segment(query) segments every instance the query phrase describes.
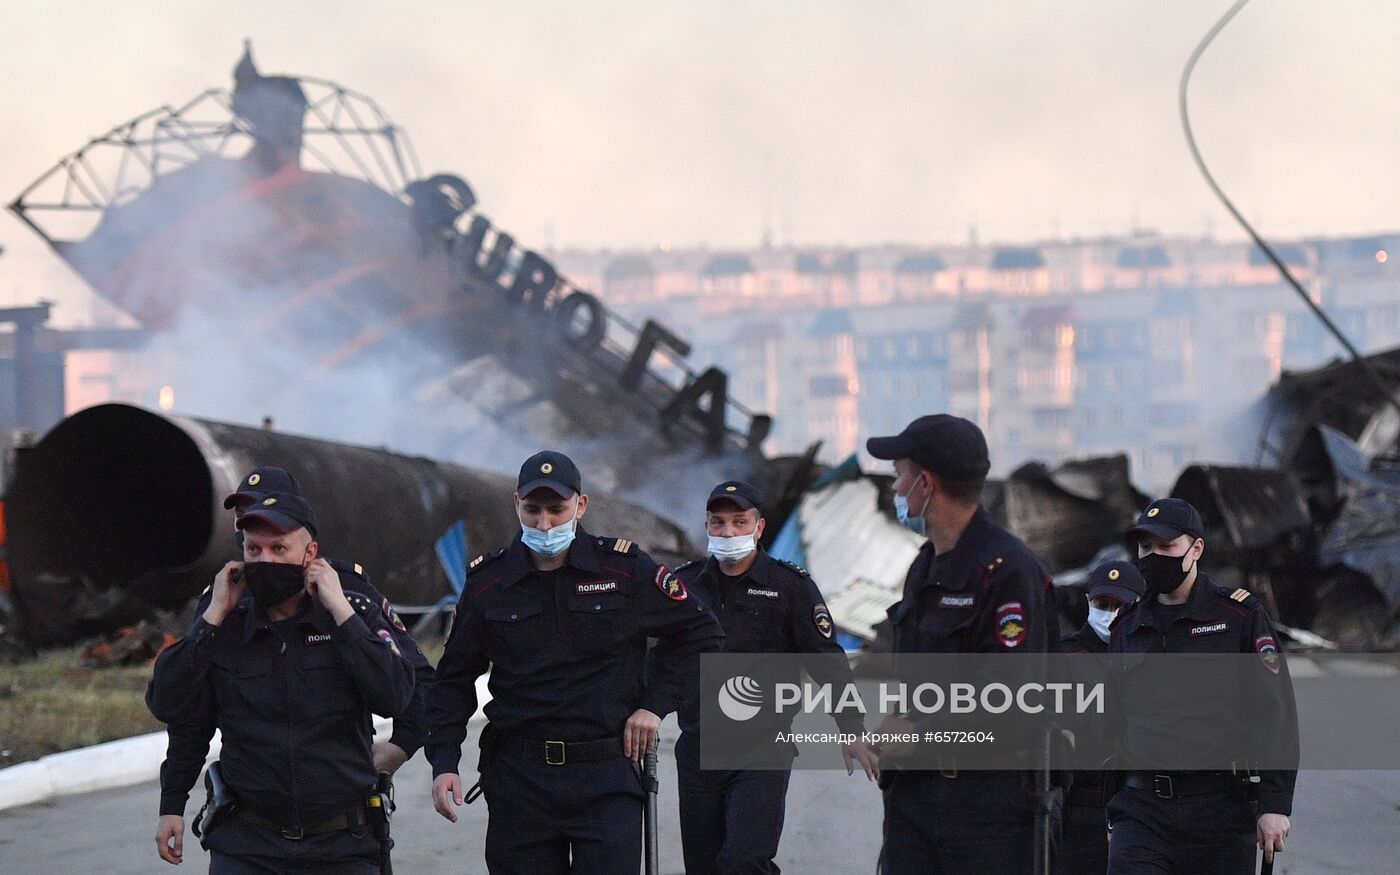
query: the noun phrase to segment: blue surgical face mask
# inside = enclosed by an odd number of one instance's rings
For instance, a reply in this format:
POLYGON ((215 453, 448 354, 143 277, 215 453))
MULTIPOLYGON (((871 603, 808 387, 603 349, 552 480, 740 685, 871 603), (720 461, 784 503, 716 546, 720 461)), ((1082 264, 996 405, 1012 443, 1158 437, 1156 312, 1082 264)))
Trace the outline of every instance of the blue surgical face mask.
POLYGON ((525 526, 522 521, 522 541, 529 550, 545 558, 553 558, 562 554, 571 546, 576 534, 577 510, 573 519, 544 531, 525 526))
POLYGON ((1088 624, 1103 642, 1109 642, 1111 624, 1118 613, 1120 609, 1102 609, 1090 605, 1088 612, 1088 624))
POLYGON ((926 523, 923 517, 923 512, 927 507, 929 497, 925 498, 924 504, 917 515, 910 516, 907 496, 894 494, 893 498, 896 513, 899 523, 907 529, 919 535, 926 535, 926 523))
POLYGON ((748 534, 731 537, 708 536, 708 543, 709 553, 721 562, 732 563, 739 562, 754 552, 756 548, 755 534, 748 534))

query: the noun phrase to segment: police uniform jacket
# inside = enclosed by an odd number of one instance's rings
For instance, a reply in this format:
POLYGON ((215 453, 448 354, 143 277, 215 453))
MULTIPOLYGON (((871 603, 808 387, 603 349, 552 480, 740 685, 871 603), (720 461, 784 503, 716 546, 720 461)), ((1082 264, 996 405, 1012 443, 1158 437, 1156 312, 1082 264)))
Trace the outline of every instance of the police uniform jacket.
MULTIPOLYGON (((1017 538, 996 523, 985 509, 979 507, 952 549, 938 556, 931 541, 924 543, 906 575, 902 599, 887 611, 893 630, 895 675, 909 685, 930 681, 915 654, 1042 653, 1059 649, 1058 616, 1046 603, 1052 580, 1035 555, 1017 538)), ((922 718, 914 714, 915 728, 966 731, 985 729, 985 717, 975 714, 956 715, 945 712, 922 718)), ((1035 737, 1029 722, 1012 733, 998 731, 998 747, 1028 751, 1035 737)), ((976 757, 976 752, 959 760, 970 764, 976 757)))
MULTIPOLYGON (((393 731, 389 741, 399 747, 410 758, 419 750, 426 739, 425 708, 426 692, 432 681, 433 668, 418 646, 389 602, 371 583, 360 565, 329 558, 328 563, 336 570, 347 598, 356 609, 363 612, 370 606, 377 606, 400 651, 408 661, 414 673, 413 695, 408 708, 393 720, 393 731)), ((214 726, 196 722, 192 725, 171 724, 168 729, 168 742, 166 758, 161 767, 161 789, 160 814, 182 815, 187 802, 190 788, 195 784, 206 760, 214 726)), ((210 588, 206 588, 195 609, 195 616, 202 616, 210 601, 210 588)), ((251 605, 251 596, 244 597, 251 605)))
MULTIPOLYGON (((830 684, 837 697, 853 677, 844 649, 835 641, 835 627, 818 586, 803 568, 774 558, 760 548, 751 567, 739 577, 724 575, 716 559, 697 560, 679 567, 675 572, 692 594, 698 596, 715 611, 726 634, 725 653, 785 653, 812 654, 801 664, 817 684, 830 684)), ((687 733, 699 729, 700 711, 697 661, 676 660, 669 646, 659 645, 653 653, 652 693, 643 706, 661 716, 677 709, 680 728, 687 733)), ((863 716, 854 708, 834 715, 841 732, 858 734, 864 730, 863 716)), ((796 684, 800 677, 769 678, 796 684)), ((790 724, 790 717, 781 722, 790 724)))
MULTIPOLYGON (((413 674, 380 610, 365 597, 346 592, 355 613, 339 626, 316 598, 310 597, 291 623, 285 641, 253 600, 245 598, 216 628, 199 616, 189 634, 158 656, 147 692, 147 705, 158 719, 173 725, 172 743, 189 743, 217 727, 222 732, 221 761, 226 782, 241 805, 288 829, 309 826, 356 807, 376 782, 371 756, 372 712, 395 718, 408 708, 413 692, 413 674)), ((162 813, 180 813, 193 777, 162 768, 162 813)))
MULTIPOLYGON (((1265 727, 1264 745, 1280 739, 1296 741, 1296 711, 1279 640, 1262 604, 1245 590, 1218 587, 1201 571, 1181 612, 1166 628, 1160 628, 1150 599, 1144 599, 1119 614, 1111 628, 1109 651, 1116 654, 1155 654, 1168 653, 1257 654, 1257 669, 1268 684, 1250 686, 1250 692, 1263 692, 1244 701, 1213 702, 1206 694, 1194 696, 1188 691, 1164 696, 1159 684, 1134 683, 1132 662, 1128 662, 1119 691, 1109 701, 1121 698, 1120 749, 1127 765, 1150 760, 1150 752, 1171 739, 1189 738, 1201 752, 1203 763, 1248 759, 1250 752, 1215 748, 1246 736, 1257 736, 1256 727, 1265 727)), ((1258 813, 1290 814, 1297 769, 1261 771, 1258 813)))
POLYGON ((579 528, 562 568, 547 573, 536 570, 519 535, 510 546, 473 562, 428 702, 429 739, 424 751, 436 775, 457 772, 468 721, 478 707, 474 681, 490 667, 489 689, 492 697, 484 710, 495 732, 512 738, 577 742, 620 737, 627 718, 643 703, 646 637, 667 639, 679 657, 720 648, 724 634, 712 613, 673 574, 627 540, 595 537, 579 528))
POLYGON ((1057 614, 1046 605, 1052 579, 1036 557, 1020 540, 998 525, 984 508, 978 509, 952 550, 936 556, 932 542, 926 542, 908 571, 901 600, 887 610, 894 633, 895 653, 1044 652, 1057 649, 1059 639, 1057 614))

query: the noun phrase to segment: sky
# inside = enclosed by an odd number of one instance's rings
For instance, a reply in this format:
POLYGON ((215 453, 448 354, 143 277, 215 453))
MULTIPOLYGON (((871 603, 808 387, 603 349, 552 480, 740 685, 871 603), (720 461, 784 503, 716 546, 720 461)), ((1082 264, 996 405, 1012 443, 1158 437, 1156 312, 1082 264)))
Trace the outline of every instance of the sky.
MULTIPOLYGON (((984 242, 1125 234, 1136 227, 1189 235, 1240 236, 1191 164, 1177 118, 1176 89, 1184 59, 1227 4, 1224 0, 1124 0, 864 2, 853 0, 654 2, 279 2, 5 0, 0 9, 0 202, 7 203, 56 160, 100 132, 158 105, 182 103, 209 86, 227 86, 246 36, 263 71, 332 79, 371 96, 413 138, 424 172, 453 172, 471 182, 483 213, 532 248, 755 247, 766 233, 778 244, 948 243, 966 240, 973 227, 984 242)), ((1378 0, 1255 0, 1219 38, 1192 80, 1193 122, 1208 163, 1242 208, 1268 235, 1335 235, 1396 229, 1400 184, 1400 4, 1378 0)), ((0 219, 0 304, 72 296, 79 285, 28 229, 7 213, 0 219)), ((83 321, 78 307, 55 314, 58 322, 83 321)))

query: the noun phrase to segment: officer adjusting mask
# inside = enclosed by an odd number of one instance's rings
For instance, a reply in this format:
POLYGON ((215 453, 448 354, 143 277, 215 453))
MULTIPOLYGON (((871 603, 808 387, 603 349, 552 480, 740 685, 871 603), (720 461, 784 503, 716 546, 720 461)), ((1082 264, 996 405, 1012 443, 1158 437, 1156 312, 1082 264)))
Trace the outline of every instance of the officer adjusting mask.
MULTIPOLYGON (((932 496, 926 493, 923 505, 915 515, 911 515, 907 496, 903 496, 896 493, 893 498, 897 518, 900 524, 907 529, 919 535, 926 535, 926 522, 923 515, 932 496)), ((916 480, 915 483, 921 483, 921 480, 916 480)))
POLYGON ((559 556, 569 548, 576 536, 577 509, 573 518, 547 530, 534 529, 522 523, 522 540, 526 547, 538 555, 548 558, 559 556))
POLYGON ((264 608, 279 604, 298 594, 305 587, 304 566, 299 564, 272 562, 248 562, 243 565, 242 578, 257 605, 264 608))
POLYGON ((1183 583, 1195 564, 1193 559, 1188 565, 1185 554, 1177 556, 1168 556, 1153 552, 1138 558, 1135 563, 1144 578, 1145 586, 1144 598, 1149 598, 1174 591, 1183 583))
POLYGON ((741 561, 756 550, 756 542, 754 533, 729 537, 708 536, 708 552, 719 561, 731 563, 741 561))

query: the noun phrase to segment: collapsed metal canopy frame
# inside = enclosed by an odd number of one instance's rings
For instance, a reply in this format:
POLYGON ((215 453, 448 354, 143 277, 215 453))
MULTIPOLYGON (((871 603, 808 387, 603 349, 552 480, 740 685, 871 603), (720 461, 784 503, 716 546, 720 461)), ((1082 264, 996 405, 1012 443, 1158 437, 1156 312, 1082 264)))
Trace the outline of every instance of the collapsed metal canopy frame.
MULTIPOLYGON (((64 157, 21 192, 8 208, 52 246, 86 236, 110 207, 124 205, 149 188, 156 179, 206 158, 241 158, 254 144, 250 126, 233 112, 231 91, 212 87, 176 109, 166 105, 117 126, 64 157), (81 229, 82 218, 89 219, 89 228, 81 229)), ((305 167, 365 180, 407 202, 404 187, 421 175, 416 154, 405 131, 393 123, 378 105, 367 96, 327 80, 297 77, 308 98, 302 148, 305 167)))
MULTIPOLYGON (((7 207, 62 256, 64 245, 87 239, 109 209, 134 201, 159 179, 210 158, 232 160, 245 158, 255 146, 254 130, 234 110, 234 92, 212 87, 177 108, 165 105, 115 127, 58 161, 17 196, 7 207)), ((629 371, 632 354, 641 346, 650 326, 637 327, 600 302, 607 327, 595 357, 565 354, 559 368, 577 377, 569 382, 606 409, 623 403, 653 422, 670 442, 704 440, 714 449, 752 451, 755 435, 767 436, 769 418, 746 408, 727 392, 712 402, 723 406, 723 436, 718 445, 695 423, 666 416, 672 401, 704 375, 685 360, 689 345, 656 346, 654 358, 644 363, 632 393, 586 391, 603 376, 613 381, 629 371)), ((370 97, 333 82, 309 77, 286 77, 298 83, 308 99, 302 126, 301 167, 365 181, 412 207, 409 185, 422 179, 418 159, 408 136, 370 97)), ((552 304, 583 290, 561 275, 546 299, 552 304)), ((522 252, 510 252, 501 280, 509 279, 520 268, 522 252)), ((478 405, 491 419, 508 426, 511 412, 478 405)), ((524 406, 539 400, 561 400, 539 389, 524 406)), ((561 399, 577 413, 580 398, 561 399)), ((470 220, 469 209, 459 215, 457 225, 470 220)), ((497 236, 512 238, 495 228, 497 236)))

